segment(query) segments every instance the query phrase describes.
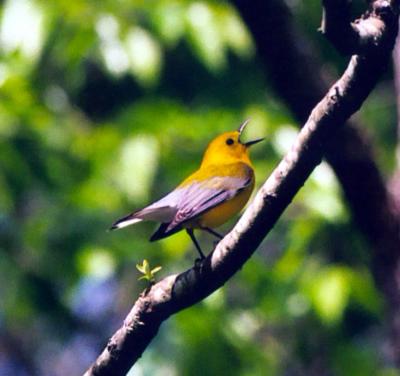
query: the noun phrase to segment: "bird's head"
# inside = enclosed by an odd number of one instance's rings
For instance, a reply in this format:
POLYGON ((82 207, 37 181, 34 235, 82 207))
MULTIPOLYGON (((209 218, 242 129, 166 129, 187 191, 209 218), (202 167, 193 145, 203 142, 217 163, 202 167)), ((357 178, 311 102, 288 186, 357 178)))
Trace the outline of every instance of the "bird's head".
POLYGON ((221 164, 239 162, 243 162, 251 164, 248 151, 250 146, 262 141, 265 138, 261 138, 246 142, 241 142, 241 136, 249 121, 247 119, 237 130, 223 133, 218 136, 211 141, 206 150, 203 158, 202 165, 221 164))

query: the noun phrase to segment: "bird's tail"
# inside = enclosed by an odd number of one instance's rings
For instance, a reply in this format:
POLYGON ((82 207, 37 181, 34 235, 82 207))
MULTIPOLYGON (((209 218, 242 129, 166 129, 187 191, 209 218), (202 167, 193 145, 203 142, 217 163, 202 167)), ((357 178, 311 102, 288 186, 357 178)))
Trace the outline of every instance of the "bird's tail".
POLYGON ((114 230, 123 228, 128 226, 139 222, 143 220, 142 218, 138 218, 136 215, 136 213, 132 213, 122 218, 121 218, 115 222, 113 224, 110 228, 110 230, 114 230))
POLYGON ((111 226, 110 230, 120 229, 139 222, 146 220, 154 221, 159 222, 170 222, 176 212, 176 208, 169 206, 160 206, 156 203, 147 207, 132 213, 118 220, 111 226))

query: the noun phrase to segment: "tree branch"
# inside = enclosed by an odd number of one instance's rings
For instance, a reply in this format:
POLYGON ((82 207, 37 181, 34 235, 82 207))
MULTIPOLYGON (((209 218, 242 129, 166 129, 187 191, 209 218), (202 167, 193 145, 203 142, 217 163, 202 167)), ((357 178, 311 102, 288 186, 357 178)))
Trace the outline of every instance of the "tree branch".
MULTIPOLYGON (((254 252, 260 243, 276 222, 313 170, 320 162, 328 141, 349 116, 358 110, 376 83, 389 58, 393 40, 397 32, 397 23, 385 21, 381 37, 374 48, 362 56, 353 56, 345 72, 315 108, 304 126, 291 150, 280 163, 259 191, 254 200, 232 231, 222 240, 208 257, 183 273, 166 277, 141 294, 125 320, 124 325, 115 333, 102 353, 85 375, 124 375, 141 355, 157 332, 160 324, 171 315, 198 302, 223 285, 233 274, 237 272, 254 252)), ((372 11, 373 17, 379 17, 379 13, 372 11)), ((392 16, 395 20, 398 13, 393 11, 392 16)))
MULTIPOLYGON (((376 164, 370 143, 366 136, 359 131, 360 126, 355 119, 343 126, 335 137, 326 147, 326 157, 336 174, 351 209, 352 214, 362 233, 371 244, 373 256, 373 273, 378 285, 387 298, 392 324, 392 343, 393 357, 400 365, 400 272, 399 267, 400 229, 400 219, 394 210, 393 197, 388 190, 376 164)), ((307 114, 326 90, 326 80, 321 68, 323 64, 317 58, 318 54, 296 28, 288 7, 281 0, 254 0, 251 7, 243 0, 233 0, 252 32, 261 59, 277 92, 287 104, 300 123, 304 122, 307 114)), ((385 20, 392 30, 390 38, 395 38, 396 20, 385 20)), ((398 3, 393 1, 388 11, 396 14, 398 3)), ((375 1, 370 6, 379 6, 383 1, 375 1)), ((395 187, 393 183, 392 192, 395 187)))

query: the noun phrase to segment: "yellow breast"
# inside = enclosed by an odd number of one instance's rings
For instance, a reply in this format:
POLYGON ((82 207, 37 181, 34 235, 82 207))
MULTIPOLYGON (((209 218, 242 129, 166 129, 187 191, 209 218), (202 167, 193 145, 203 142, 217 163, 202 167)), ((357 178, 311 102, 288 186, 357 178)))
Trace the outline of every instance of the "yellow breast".
POLYGON ((197 223, 194 227, 207 227, 214 228, 219 226, 223 224, 238 213, 246 204, 251 194, 254 187, 254 179, 253 182, 235 197, 213 208, 206 212, 198 218, 197 223))

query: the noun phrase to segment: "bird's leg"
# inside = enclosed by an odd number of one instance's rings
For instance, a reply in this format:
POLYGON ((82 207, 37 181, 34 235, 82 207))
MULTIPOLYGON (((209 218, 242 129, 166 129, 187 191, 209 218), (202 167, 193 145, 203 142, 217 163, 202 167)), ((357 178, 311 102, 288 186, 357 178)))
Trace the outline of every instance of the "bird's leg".
POLYGON ((224 236, 223 236, 217 232, 208 227, 201 227, 201 229, 208 232, 213 235, 219 239, 223 239, 224 236))
POLYGON ((222 235, 208 227, 199 227, 203 230, 206 231, 211 234, 215 236, 218 240, 217 240, 213 242, 215 248, 219 242, 223 237, 222 235))
POLYGON ((204 259, 205 257, 194 235, 193 229, 189 228, 185 229, 193 242, 196 248, 200 255, 200 259, 204 259))

